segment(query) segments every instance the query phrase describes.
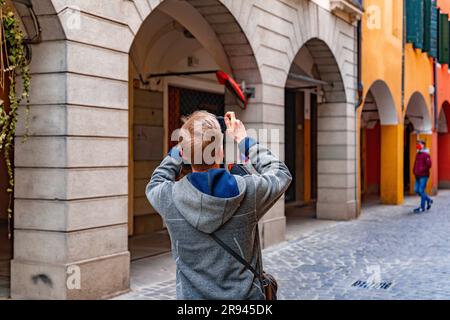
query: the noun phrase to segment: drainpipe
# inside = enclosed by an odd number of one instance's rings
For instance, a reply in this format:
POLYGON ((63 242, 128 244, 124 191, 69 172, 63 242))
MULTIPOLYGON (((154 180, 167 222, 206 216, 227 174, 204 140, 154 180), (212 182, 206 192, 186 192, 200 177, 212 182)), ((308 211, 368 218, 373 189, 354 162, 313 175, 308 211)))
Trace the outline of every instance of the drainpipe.
MULTIPOLYGON (((356 33, 357 45, 357 79, 358 99, 355 108, 355 129, 359 128, 358 127, 358 119, 357 115, 358 113, 358 109, 362 106, 363 100, 363 89, 364 89, 362 81, 362 17, 357 23, 356 33)), ((360 208, 359 204, 358 187, 358 146, 355 142, 355 194, 357 217, 360 213, 359 207, 360 208)), ((359 133, 355 131, 356 137, 357 137, 359 133)))
POLYGON ((406 39, 406 12, 407 8, 406 5, 406 1, 403 1, 403 18, 402 25, 403 23, 402 38, 402 75, 401 82, 402 80, 401 87, 401 100, 402 120, 403 118, 403 114, 405 107, 405 59, 406 39))
POLYGON ((434 127, 437 132, 438 129, 439 120, 438 107, 438 86, 437 67, 437 62, 436 58, 433 59, 434 65, 433 71, 434 83, 434 121, 435 119, 434 127))
MULTIPOLYGON (((363 100, 363 96, 364 90, 362 80, 362 16, 361 19, 357 21, 356 35, 357 43, 357 80, 358 100, 356 106, 356 112, 358 109, 362 104, 363 100)), ((361 2, 361 8, 362 6, 362 0, 361 2)))

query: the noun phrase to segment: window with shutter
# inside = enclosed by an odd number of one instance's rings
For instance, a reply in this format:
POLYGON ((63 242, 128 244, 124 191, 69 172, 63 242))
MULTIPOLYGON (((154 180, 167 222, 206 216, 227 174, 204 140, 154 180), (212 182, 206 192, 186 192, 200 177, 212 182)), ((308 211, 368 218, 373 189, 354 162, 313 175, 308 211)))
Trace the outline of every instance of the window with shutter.
POLYGON ((438 44, 438 10, 436 6, 436 0, 425 0, 424 11, 424 51, 428 52, 429 55, 437 59, 438 54, 437 50, 438 44))
POLYGON ((406 16, 407 38, 407 42, 412 43, 415 48, 423 49, 424 45, 424 0, 407 0, 406 3, 406 16))
POLYGON ((449 64, 450 58, 450 25, 448 19, 448 14, 440 14, 439 19, 439 62, 442 64, 449 64))

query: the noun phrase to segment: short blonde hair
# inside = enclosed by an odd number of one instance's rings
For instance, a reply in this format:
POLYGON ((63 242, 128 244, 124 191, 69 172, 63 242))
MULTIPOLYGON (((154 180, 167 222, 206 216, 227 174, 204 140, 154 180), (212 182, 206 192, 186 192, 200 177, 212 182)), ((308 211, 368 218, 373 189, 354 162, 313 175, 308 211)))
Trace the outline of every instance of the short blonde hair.
POLYGON ((196 111, 189 116, 183 119, 184 123, 181 129, 179 137, 179 142, 183 150, 184 156, 190 163, 194 170, 200 171, 204 171, 209 169, 217 163, 216 152, 217 148, 221 148, 223 143, 223 137, 220 125, 215 115, 203 110, 201 111, 196 111))

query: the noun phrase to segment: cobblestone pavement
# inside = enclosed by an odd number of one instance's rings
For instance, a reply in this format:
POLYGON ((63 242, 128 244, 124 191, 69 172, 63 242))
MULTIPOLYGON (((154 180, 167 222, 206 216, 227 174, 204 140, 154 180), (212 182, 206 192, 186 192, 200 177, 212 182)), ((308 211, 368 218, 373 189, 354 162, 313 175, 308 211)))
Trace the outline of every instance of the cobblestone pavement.
MULTIPOLYGON (((347 222, 341 222, 332 226, 282 244, 264 251, 265 270, 276 276, 279 283, 279 294, 282 299, 450 299, 450 191, 442 191, 435 200, 435 204, 430 212, 419 214, 411 213, 417 202, 416 198, 408 198, 404 206, 376 206, 367 208, 359 219, 347 222)), ((171 280, 135 291, 118 298, 120 299, 175 299, 175 281, 171 280)))

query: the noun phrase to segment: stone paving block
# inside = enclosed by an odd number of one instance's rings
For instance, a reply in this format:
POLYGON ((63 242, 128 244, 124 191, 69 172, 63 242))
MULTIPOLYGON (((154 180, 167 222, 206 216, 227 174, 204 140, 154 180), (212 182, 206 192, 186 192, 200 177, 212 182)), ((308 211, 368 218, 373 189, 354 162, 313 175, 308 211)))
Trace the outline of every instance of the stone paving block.
MULTIPOLYGON (((318 300, 362 300, 445 299, 450 299, 450 281, 448 277, 450 265, 450 249, 448 245, 448 231, 450 227, 450 217, 447 210, 450 205, 450 191, 442 191, 437 199, 431 211, 420 215, 409 214, 413 202, 417 202, 418 198, 407 198, 405 206, 381 206, 371 207, 363 210, 363 219, 337 223, 334 227, 317 230, 313 233, 265 250, 263 256, 266 271, 272 273, 279 281, 279 299, 318 300), (393 282, 388 289, 352 287, 356 280, 367 281, 374 271, 379 270, 379 275, 382 282, 393 282)), ((175 299, 175 279, 132 292, 118 299, 161 299, 175 299)))

